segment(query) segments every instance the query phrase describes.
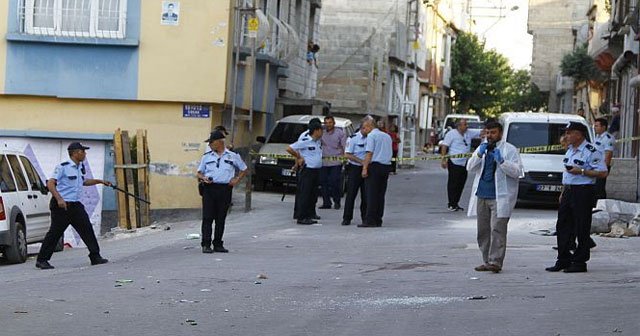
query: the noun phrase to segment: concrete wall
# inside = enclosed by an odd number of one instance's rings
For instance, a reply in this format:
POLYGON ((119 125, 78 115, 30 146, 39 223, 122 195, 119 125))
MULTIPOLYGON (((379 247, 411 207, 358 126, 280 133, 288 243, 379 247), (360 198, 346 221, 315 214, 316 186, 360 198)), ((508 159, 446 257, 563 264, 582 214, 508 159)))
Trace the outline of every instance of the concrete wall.
POLYGON ((628 159, 614 158, 612 164, 612 168, 609 176, 607 180, 607 197, 610 199, 615 199, 630 202, 638 202, 638 177, 639 169, 637 159, 628 159))
POLYGON ((182 103, 151 102, 101 101, 31 97, 25 96, 6 96, 0 96, 0 118, 2 122, 1 128, 7 130, 24 130, 84 133, 113 133, 115 129, 119 128, 133 132, 137 129, 148 129, 148 137, 150 156, 153 167, 151 177, 151 200, 153 209, 182 208, 198 208, 201 201, 196 188, 195 171, 206 146, 203 141, 208 135, 212 126, 221 123, 221 106, 215 106, 210 118, 182 118, 182 103))
POLYGON ((532 80, 542 91, 550 92, 549 112, 558 112, 558 104, 556 93, 556 75, 560 71, 559 67, 562 57, 572 51, 574 46, 573 29, 577 29, 588 21, 586 15, 590 5, 589 1, 571 0, 529 0, 529 11, 528 30, 533 36, 532 80))

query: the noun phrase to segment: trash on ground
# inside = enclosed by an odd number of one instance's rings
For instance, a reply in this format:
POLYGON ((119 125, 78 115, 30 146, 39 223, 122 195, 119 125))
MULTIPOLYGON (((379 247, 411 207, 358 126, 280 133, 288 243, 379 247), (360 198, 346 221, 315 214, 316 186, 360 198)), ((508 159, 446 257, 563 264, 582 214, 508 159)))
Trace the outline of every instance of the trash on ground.
POLYGON ((196 233, 186 234, 186 239, 191 240, 196 240, 201 238, 200 234, 196 233))
POLYGON ((229 309, 226 309, 223 311, 228 312, 229 312, 229 309))
POLYGON ((479 280, 479 278, 477 277, 471 277, 470 280, 479 280))
POLYGON ((259 281, 255 281, 254 284, 259 285, 257 284, 261 284, 263 283, 259 281))
POLYGON ((185 322, 186 323, 193 326, 197 325, 197 322, 195 320, 191 319, 187 319, 185 322))
POLYGON ((468 297, 468 300, 485 300, 489 297, 485 296, 479 295, 481 296, 474 296, 468 297))
POLYGON ((26 311, 14 311, 14 314, 28 314, 28 312, 26 311))
POLYGON ((193 246, 186 246, 182 248, 185 250, 188 250, 196 248, 193 246))
POLYGON ((259 274, 257 277, 259 279, 268 279, 267 275, 263 274, 259 274))
POLYGON ((167 231, 171 230, 171 227, 170 226, 166 226, 165 225, 164 230, 167 231))
POLYGON ((132 283, 135 281, 128 279, 118 279, 120 280, 116 280, 117 285, 118 284, 123 284, 132 283))
POLYGON ((200 292, 211 292, 211 289, 201 289, 200 292))

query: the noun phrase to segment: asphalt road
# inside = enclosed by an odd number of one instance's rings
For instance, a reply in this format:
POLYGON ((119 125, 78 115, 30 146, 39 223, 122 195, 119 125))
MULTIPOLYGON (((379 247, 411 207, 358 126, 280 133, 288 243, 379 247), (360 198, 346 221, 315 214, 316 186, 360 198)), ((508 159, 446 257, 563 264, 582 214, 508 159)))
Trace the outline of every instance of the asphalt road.
MULTIPOLYGON (((199 222, 191 221, 170 224, 171 230, 148 230, 101 241, 102 253, 113 262, 101 266, 89 267, 86 249, 71 249, 55 254, 51 262, 57 269, 50 271, 35 270, 33 258, 24 265, 0 265, 0 335, 405 335, 639 335, 638 299, 640 291, 639 239, 611 239, 595 237, 597 244, 586 274, 546 273, 543 268, 554 263, 554 237, 535 236, 528 231, 552 227, 555 222, 555 211, 542 209, 517 209, 510 224, 508 249, 503 274, 476 273, 472 268, 482 262, 475 241, 475 220, 462 213, 446 212, 446 174, 433 163, 423 163, 418 169, 404 170, 391 178, 383 227, 376 229, 339 226, 342 211, 320 209, 321 225, 299 226, 291 220, 293 196, 281 201, 278 193, 255 193, 254 210, 247 215, 234 210, 229 218, 225 244, 232 253, 205 255, 199 251, 199 240, 186 240, 186 234, 199 232, 199 222)), ((237 197, 236 208, 242 209, 241 198, 237 197)), ((468 189, 463 199, 468 200, 468 189)))

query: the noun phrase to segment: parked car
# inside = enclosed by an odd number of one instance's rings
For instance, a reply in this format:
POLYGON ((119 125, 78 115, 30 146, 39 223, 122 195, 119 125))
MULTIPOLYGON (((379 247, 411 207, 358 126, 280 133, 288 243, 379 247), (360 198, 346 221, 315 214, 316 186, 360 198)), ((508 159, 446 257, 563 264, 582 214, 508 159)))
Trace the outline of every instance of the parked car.
MULTIPOLYGON (((27 244, 42 242, 50 226, 50 215, 49 204, 51 197, 44 182, 28 158, 21 153, 14 151, 0 150, 0 251, 10 263, 24 263, 27 258, 27 244)), ((64 246, 62 237, 55 250, 61 251, 64 246)))
MULTIPOLYGON (((255 190, 264 190, 268 182, 274 183, 296 185, 296 179, 295 172, 290 171, 295 161, 291 158, 278 158, 259 154, 265 154, 288 155, 286 151, 287 146, 297 141, 300 135, 307 129, 309 121, 314 118, 320 118, 322 121, 323 116, 303 115, 292 115, 278 120, 268 137, 258 137, 257 141, 264 144, 259 151, 255 164, 255 174, 253 178, 254 186, 255 190)), ((348 119, 335 117, 336 127, 342 129, 349 138, 354 132, 352 122, 348 119)))
MULTIPOLYGON (((584 124, 590 130, 586 140, 593 139, 593 132, 585 119, 577 115, 542 113, 505 113, 500 116, 500 121, 504 127, 503 139, 519 148, 556 145, 560 145, 560 138, 565 132, 567 124, 571 121, 584 124)), ((520 204, 526 203, 554 205, 558 204, 558 198, 563 188, 562 181, 562 174, 565 169, 562 160, 566 151, 561 149, 532 153, 522 153, 521 156, 524 168, 524 175, 520 180, 518 198, 520 204)))

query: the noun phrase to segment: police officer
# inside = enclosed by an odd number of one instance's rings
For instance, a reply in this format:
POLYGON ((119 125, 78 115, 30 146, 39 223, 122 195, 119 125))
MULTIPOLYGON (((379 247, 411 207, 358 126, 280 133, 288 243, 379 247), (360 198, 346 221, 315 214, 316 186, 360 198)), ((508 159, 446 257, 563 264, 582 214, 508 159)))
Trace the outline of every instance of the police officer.
POLYGON ((296 162, 292 169, 298 171, 298 181, 296 195, 298 202, 294 209, 294 214, 297 218, 297 223, 303 225, 308 225, 318 223, 313 218, 315 215, 315 203, 317 199, 317 190, 319 183, 319 175, 322 164, 322 156, 321 139, 323 131, 320 123, 311 121, 308 126, 308 137, 303 137, 299 140, 286 148, 287 152, 295 158, 296 162))
POLYGON ((345 157, 349 160, 346 167, 347 177, 347 183, 346 187, 347 191, 344 208, 342 225, 350 225, 353 218, 353 212, 356 198, 360 190, 360 212, 363 223, 365 220, 367 204, 366 206, 365 184, 362 175, 362 167, 366 154, 366 141, 367 137, 359 130, 348 139, 345 151, 345 157))
POLYGON ((87 147, 78 142, 73 142, 67 148, 70 159, 56 166, 53 175, 47 182, 47 186, 53 197, 50 202, 51 218, 51 226, 44 239, 36 261, 36 267, 40 269, 53 269, 54 267, 48 262, 52 256, 56 245, 66 229, 70 225, 74 228, 89 250, 89 257, 92 265, 107 264, 108 260, 101 257, 99 245, 87 213, 83 205, 80 201, 82 194, 82 187, 100 184, 111 186, 110 182, 97 179, 85 179, 86 172, 84 163, 87 147))
MULTIPOLYGON (((294 205, 294 214, 293 219, 300 219, 299 212, 300 214, 300 198, 299 187, 296 191, 294 205)), ((318 220, 322 218, 317 215, 315 204, 316 204, 318 196, 318 192, 317 187, 315 191, 315 196, 313 199, 313 211, 311 219, 318 220)), ((307 125, 307 129, 303 132, 302 132, 298 138, 298 141, 306 141, 312 138, 309 134, 309 128, 307 125)), ((313 123, 318 125, 322 128, 322 123, 319 118, 313 118, 309 120, 309 124, 313 123)), ((296 174, 296 182, 298 186, 300 182, 300 174, 296 174)))
POLYGON ((204 154, 198 167, 197 176, 202 186, 203 215, 202 224, 202 240, 201 244, 203 253, 211 253, 216 252, 227 253, 228 251, 223 245, 223 237, 227 212, 231 202, 232 190, 246 174, 248 168, 239 155, 227 149, 224 142, 225 136, 222 131, 213 131, 205 142, 208 142, 211 151, 204 154), (213 249, 211 249, 212 239, 212 224, 215 219, 215 231, 213 241, 213 249), (240 171, 236 177, 236 170, 240 171))
POLYGON ((554 266, 545 269, 550 272, 557 272, 563 270, 567 273, 587 272, 586 262, 590 259, 590 232, 592 217, 591 213, 595 192, 595 186, 596 178, 603 178, 607 176, 607 169, 604 163, 603 154, 593 145, 586 140, 588 132, 587 127, 581 123, 575 122, 570 122, 566 130, 566 140, 570 144, 563 161, 566 169, 563 174, 563 182, 564 188, 560 198, 560 203, 556 228, 557 234, 558 256, 554 266), (575 253, 570 252, 573 234, 577 235, 578 244, 575 253))
MULTIPOLYGON (((596 147, 604 156, 604 162, 608 171, 610 171, 614 148, 614 144, 615 140, 612 135, 607 132, 608 122, 605 118, 597 118, 594 123, 595 136, 594 143, 596 147)), ((596 182, 596 199, 607 199, 606 188, 606 177, 604 178, 598 178, 596 182)))
POLYGON ((371 118, 366 118, 362 125, 361 131, 366 137, 366 141, 365 148, 366 152, 361 175, 365 180, 366 203, 367 205, 365 221, 357 227, 378 227, 382 226, 382 220, 384 212, 385 196, 389 175, 391 171, 392 149, 392 139, 388 134, 377 129, 375 121, 371 118))

